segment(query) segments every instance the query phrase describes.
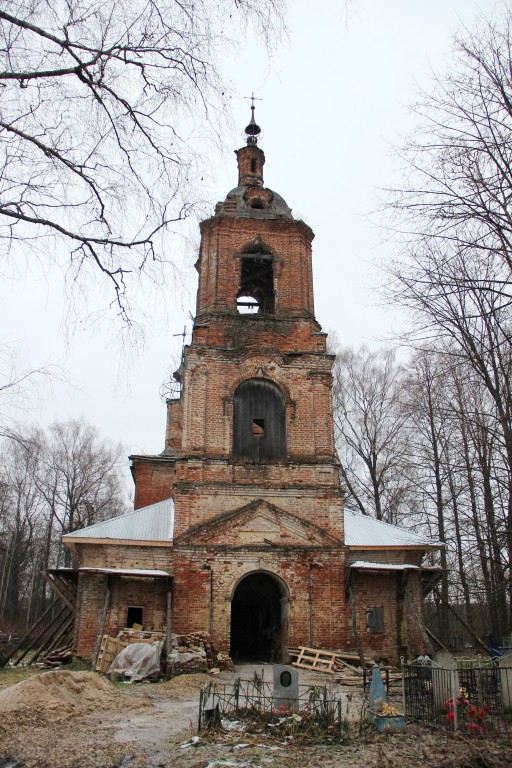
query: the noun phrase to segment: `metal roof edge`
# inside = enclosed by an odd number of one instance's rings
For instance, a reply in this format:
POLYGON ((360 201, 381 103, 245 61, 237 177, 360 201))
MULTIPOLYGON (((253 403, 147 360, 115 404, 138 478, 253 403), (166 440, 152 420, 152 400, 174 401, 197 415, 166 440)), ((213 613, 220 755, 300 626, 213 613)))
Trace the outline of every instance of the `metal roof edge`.
POLYGON ((84 572, 103 573, 115 575, 120 575, 138 577, 169 577, 173 575, 166 571, 159 569, 135 569, 125 568, 84 566, 79 568, 79 572, 84 572))
POLYGON ((173 548, 173 540, 171 539, 165 541, 161 540, 152 540, 144 539, 136 540, 132 539, 110 538, 88 537, 83 536, 79 537, 72 537, 71 534, 66 534, 62 536, 62 542, 68 545, 97 544, 121 544, 124 546, 145 546, 166 547, 173 548))
POLYGON ((385 550, 415 550, 438 549, 445 546, 442 542, 430 544, 428 543, 419 542, 418 544, 407 543, 401 544, 378 545, 364 544, 344 544, 348 550, 370 550, 374 551, 385 550))

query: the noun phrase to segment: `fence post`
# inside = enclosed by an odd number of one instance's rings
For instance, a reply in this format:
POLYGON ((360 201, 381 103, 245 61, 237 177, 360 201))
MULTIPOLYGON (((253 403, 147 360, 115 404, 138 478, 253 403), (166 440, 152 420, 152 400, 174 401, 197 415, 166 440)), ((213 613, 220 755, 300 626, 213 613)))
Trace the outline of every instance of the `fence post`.
POLYGON ((201 730, 202 720, 203 698, 203 689, 200 689, 199 709, 198 722, 198 732, 199 734, 201 730))
POLYGON ((484 703, 483 691, 482 678, 482 659, 481 654, 477 654, 477 659, 475 671, 476 683, 476 688, 477 702, 479 707, 482 707, 484 703))
POLYGON ((459 727, 458 720, 458 711, 457 702, 459 691, 458 676, 456 666, 454 669, 450 670, 452 693, 454 704, 454 729, 456 733, 459 727))
POLYGON ((404 656, 401 656, 400 659, 402 678, 402 698, 405 716, 408 712, 406 695, 405 680, 405 660, 404 656))
POLYGON ((446 714, 444 705, 447 699, 453 699, 454 709, 454 729, 457 730, 457 701, 459 685, 457 668, 455 658, 448 652, 439 652, 435 654, 433 666, 432 667, 432 680, 434 699, 434 705, 435 711, 438 715, 442 713, 446 714))
POLYGON ((505 712, 512 712, 512 653, 508 653, 508 654, 500 658, 498 663, 503 710, 505 712))

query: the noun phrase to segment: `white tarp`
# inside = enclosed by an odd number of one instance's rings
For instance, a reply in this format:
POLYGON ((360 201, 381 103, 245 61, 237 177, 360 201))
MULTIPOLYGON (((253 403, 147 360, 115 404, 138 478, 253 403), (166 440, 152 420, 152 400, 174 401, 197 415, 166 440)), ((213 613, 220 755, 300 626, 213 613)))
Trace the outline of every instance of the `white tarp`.
POLYGON ((134 682, 160 674, 160 659, 163 646, 165 643, 164 639, 153 643, 132 643, 125 647, 114 659, 107 673, 109 675, 116 673, 130 679, 134 682))

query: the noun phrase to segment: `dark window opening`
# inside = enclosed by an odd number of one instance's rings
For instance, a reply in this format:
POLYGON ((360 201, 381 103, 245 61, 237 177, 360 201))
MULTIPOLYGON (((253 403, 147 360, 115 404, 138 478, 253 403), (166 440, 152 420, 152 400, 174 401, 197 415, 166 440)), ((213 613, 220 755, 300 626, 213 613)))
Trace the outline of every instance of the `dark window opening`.
POLYGON ((237 307, 242 313, 247 302, 247 297, 251 297, 258 306, 258 312, 270 314, 274 313, 274 281, 273 260, 271 255, 263 254, 251 255, 241 257, 240 282, 237 303, 237 307))
POLYGON ((367 609, 366 616, 367 614, 367 631, 371 633, 384 633, 384 611, 382 607, 374 607, 376 608, 367 609))
POLYGON ((251 173, 255 173, 256 171, 256 159, 252 159, 250 165, 251 173))
POLYGON ((126 627, 130 628, 137 624, 143 626, 143 607, 128 607, 127 612, 127 616, 126 627))
POLYGON ((265 424, 264 419, 260 419, 254 418, 252 424, 252 434, 258 436, 264 436, 265 432, 265 424))
POLYGON ((279 387, 272 382, 265 379, 250 379, 240 384, 234 395, 233 452, 235 458, 242 459, 255 463, 263 463, 271 460, 286 458, 286 431, 285 398, 279 387))
POLYGON ((254 198, 250 203, 250 207, 253 209, 265 209, 265 205, 264 201, 258 198, 254 198))

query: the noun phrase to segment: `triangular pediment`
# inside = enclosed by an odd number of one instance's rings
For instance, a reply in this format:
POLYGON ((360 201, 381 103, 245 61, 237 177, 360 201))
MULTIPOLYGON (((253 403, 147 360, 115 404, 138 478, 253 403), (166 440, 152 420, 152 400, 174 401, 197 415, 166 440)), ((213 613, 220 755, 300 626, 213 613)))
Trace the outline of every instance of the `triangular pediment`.
POLYGON ((293 514, 260 499, 231 512, 219 516, 201 525, 193 527, 174 540, 176 545, 184 544, 197 545, 212 545, 236 547, 256 546, 267 547, 339 547, 341 542, 320 527, 293 514))

